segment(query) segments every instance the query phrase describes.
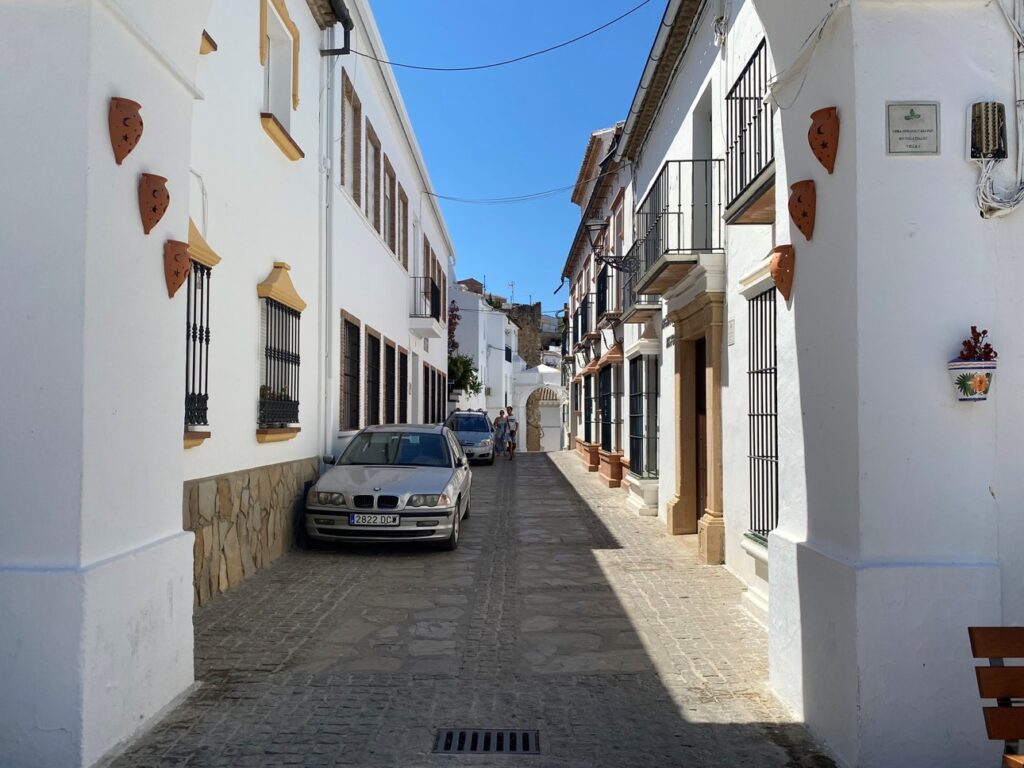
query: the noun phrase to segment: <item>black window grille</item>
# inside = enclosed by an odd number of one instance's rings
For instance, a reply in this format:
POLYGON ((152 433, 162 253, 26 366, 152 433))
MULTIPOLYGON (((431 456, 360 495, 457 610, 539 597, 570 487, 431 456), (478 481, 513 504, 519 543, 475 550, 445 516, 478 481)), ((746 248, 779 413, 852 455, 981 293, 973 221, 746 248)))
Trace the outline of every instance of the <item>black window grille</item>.
POLYGON ((375 425, 380 423, 381 390, 381 344, 380 339, 373 335, 367 333, 366 344, 366 402, 367 410, 366 421, 367 425, 375 425))
POLYGON ((610 310, 608 291, 609 281, 608 268, 604 266, 598 274, 596 280, 596 293, 597 315, 599 319, 601 317, 610 310))
POLYGON ((399 355, 398 374, 399 378, 398 389, 398 422, 403 424, 408 423, 409 418, 408 411, 409 362, 407 353, 401 352, 399 355))
POLYGON ((423 372, 423 389, 422 399, 423 411, 422 418, 424 423, 430 423, 430 405, 431 401, 430 388, 430 368, 424 363, 423 372))
POLYGON ((343 358, 342 385, 341 428, 348 430, 360 429, 360 401, 361 355, 360 332, 359 326, 346 320, 343 324, 342 352, 343 358))
POLYGON ((437 375, 436 398, 436 415, 435 422, 441 423, 446 418, 447 384, 447 377, 438 371, 437 375))
POLYGON ((774 161, 774 108, 764 102, 770 76, 768 54, 766 40, 762 40, 725 99, 727 145, 726 150, 726 187, 727 207, 732 205, 758 179, 761 174, 774 161))
POLYGON ((299 403, 298 398, 300 359, 300 312, 266 297, 263 301, 263 320, 264 350, 262 383, 259 398, 258 421, 261 426, 270 427, 297 424, 299 420, 299 403))
POLYGON ((193 260, 188 276, 187 292, 186 343, 186 373, 185 426, 208 426, 208 394, 210 329, 209 325, 210 303, 210 280, 212 269, 193 260))
POLYGON ((599 371, 598 382, 598 392, 600 435, 600 446, 603 451, 610 452, 614 449, 613 435, 615 423, 614 403, 616 399, 615 386, 615 366, 607 365, 599 371))
POLYGON ((384 388, 385 423, 391 424, 396 423, 396 350, 393 346, 385 345, 384 388))
POLYGON ((512 361, 512 350, 511 346, 506 345, 504 349, 504 353, 505 361, 511 363, 512 361))
POLYGON ((779 497, 778 478, 777 372, 776 319, 775 289, 771 288, 748 302, 749 330, 748 395, 749 399, 750 485, 751 508, 750 513, 750 532, 764 539, 777 526, 779 497))
POLYGON ((658 434, 659 358, 656 354, 636 357, 630 360, 629 428, 630 432, 630 473, 641 479, 658 478, 658 434))
POLYGON ((593 376, 586 376, 584 379, 584 441, 587 443, 592 443, 593 431, 594 398, 593 385, 593 376))
POLYGON ((410 309, 410 316, 420 318, 431 318, 437 321, 441 320, 441 300, 440 289, 432 277, 412 277, 413 284, 412 299, 412 305, 410 309))

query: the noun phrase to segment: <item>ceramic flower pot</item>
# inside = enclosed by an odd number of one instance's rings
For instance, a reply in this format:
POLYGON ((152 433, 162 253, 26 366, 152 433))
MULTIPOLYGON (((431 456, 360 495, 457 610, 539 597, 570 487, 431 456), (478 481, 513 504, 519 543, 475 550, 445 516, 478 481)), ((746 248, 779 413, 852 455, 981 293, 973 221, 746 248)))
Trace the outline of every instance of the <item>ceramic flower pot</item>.
POLYGON ((165 279, 169 298, 173 298, 176 292, 186 282, 191 266, 191 261, 188 255, 188 243, 180 241, 168 240, 164 246, 164 265, 165 279))
POLYGON ((949 362, 947 367, 949 371, 959 400, 964 401, 977 401, 986 400, 992 384, 996 367, 996 361, 984 361, 955 359, 949 362))
POLYGON ((141 105, 129 99, 117 97, 110 98, 108 117, 108 128, 116 163, 120 165, 125 158, 137 145, 143 133, 143 123, 140 113, 141 105))
POLYGON ((816 217, 816 189, 814 180, 805 180, 792 184, 788 206, 791 217, 796 226, 808 241, 812 240, 816 217))
POLYGON ((812 124, 808 134, 808 140, 813 153, 818 160, 831 176, 834 170, 839 140, 840 126, 837 107, 828 107, 814 112, 811 116, 812 124))
POLYGON ((144 231, 147 236, 165 214, 170 202, 170 196, 166 186, 167 178, 155 174, 143 173, 141 176, 138 190, 139 208, 144 231))
POLYGON ((783 296, 784 300, 788 301, 791 293, 795 269, 795 248, 790 244, 776 246, 773 250, 769 270, 778 292, 783 296))

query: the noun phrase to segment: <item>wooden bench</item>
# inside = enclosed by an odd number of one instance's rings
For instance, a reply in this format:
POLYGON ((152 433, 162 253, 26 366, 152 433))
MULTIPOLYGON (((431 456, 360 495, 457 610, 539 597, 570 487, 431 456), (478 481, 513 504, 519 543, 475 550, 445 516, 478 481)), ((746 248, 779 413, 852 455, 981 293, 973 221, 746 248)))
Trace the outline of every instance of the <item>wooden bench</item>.
POLYGON ((996 706, 984 706, 983 711, 989 740, 1004 740, 1003 767, 1008 768, 1024 768, 1024 755, 1020 754, 1020 740, 1024 738, 1024 666, 1004 666, 1005 659, 1024 659, 1024 627, 971 627, 969 633, 973 656, 977 659, 988 659, 990 665, 975 667, 981 699, 996 699, 996 706))

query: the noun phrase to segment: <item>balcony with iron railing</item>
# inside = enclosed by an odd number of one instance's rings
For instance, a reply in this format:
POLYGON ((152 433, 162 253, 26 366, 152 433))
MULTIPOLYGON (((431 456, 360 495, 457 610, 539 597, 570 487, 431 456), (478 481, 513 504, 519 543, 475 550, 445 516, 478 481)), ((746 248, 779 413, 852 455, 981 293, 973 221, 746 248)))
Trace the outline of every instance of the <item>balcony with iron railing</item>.
POLYGON ((660 299, 657 295, 643 294, 638 292, 635 287, 638 275, 635 271, 635 267, 627 258, 626 267, 621 273, 622 289, 621 303, 622 309, 621 320, 626 323, 643 323, 660 313, 660 299))
POLYGON ((430 277, 411 277, 410 328, 412 333, 425 338, 441 338, 444 331, 441 321, 441 307, 440 290, 434 280, 430 277))
POLYGON ((581 299, 573 317, 573 348, 599 337, 600 333, 597 327, 596 306, 595 294, 587 294, 581 299))
POLYGON ((731 224, 771 224, 775 219, 774 131, 776 111, 765 99, 771 76, 766 40, 762 41, 725 97, 726 147, 726 221, 731 224))
POLYGON ((613 271, 610 267, 605 266, 598 274, 596 282, 595 301, 596 305, 595 314, 598 325, 613 323, 619 320, 621 316, 621 310, 620 295, 615 289, 616 278, 617 271, 613 271))
POLYGON ((671 160, 665 162, 656 180, 634 214, 634 230, 636 238, 625 260, 633 269, 630 289, 638 294, 661 295, 684 278, 689 271, 698 264, 701 253, 723 252, 723 242, 721 160, 671 160))

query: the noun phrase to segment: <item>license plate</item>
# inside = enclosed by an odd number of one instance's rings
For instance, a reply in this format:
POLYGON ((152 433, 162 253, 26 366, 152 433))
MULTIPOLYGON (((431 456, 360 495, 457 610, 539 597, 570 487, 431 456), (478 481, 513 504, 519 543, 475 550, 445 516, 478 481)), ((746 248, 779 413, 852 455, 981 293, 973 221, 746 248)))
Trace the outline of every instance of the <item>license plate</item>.
POLYGON ((400 516, 396 514, 350 514, 349 519, 349 524, 353 526, 396 526, 400 524, 400 516))

